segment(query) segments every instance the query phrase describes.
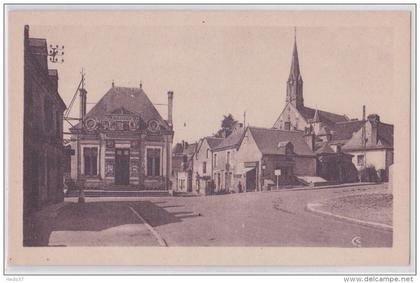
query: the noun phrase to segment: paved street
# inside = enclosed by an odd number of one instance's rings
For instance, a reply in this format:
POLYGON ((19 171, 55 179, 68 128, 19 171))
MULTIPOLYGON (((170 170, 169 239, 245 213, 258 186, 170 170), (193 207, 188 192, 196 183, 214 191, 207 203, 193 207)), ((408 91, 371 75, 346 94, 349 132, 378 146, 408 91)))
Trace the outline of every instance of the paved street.
POLYGON ((162 240, 169 246, 275 246, 352 247, 356 246, 369 247, 385 247, 392 246, 392 232, 344 221, 310 212, 306 208, 306 204, 347 195, 387 191, 383 185, 328 189, 286 191, 276 192, 262 192, 201 197, 161 197, 139 198, 88 198, 85 204, 74 203, 76 199, 68 199, 69 203, 62 209, 56 218, 49 234, 49 245, 160 245, 162 240), (150 225, 144 224, 142 218, 150 225))

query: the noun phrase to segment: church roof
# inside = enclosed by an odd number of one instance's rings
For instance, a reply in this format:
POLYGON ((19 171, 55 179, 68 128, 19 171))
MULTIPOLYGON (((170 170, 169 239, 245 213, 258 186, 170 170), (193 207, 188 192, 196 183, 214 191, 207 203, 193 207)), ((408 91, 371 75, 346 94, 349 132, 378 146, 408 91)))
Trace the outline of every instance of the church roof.
MULTIPOLYGON (((104 118, 106 115, 113 114, 133 113, 140 116, 143 121, 146 122, 153 119, 158 121, 163 128, 170 129, 168 124, 161 116, 144 91, 140 88, 118 87, 112 87, 86 115, 86 117, 93 117, 100 120, 104 118)), ((79 122, 75 127, 76 128, 81 126, 79 122)))
POLYGON ((340 122, 348 121, 349 120, 347 116, 342 114, 338 114, 308 107, 304 106, 303 107, 299 107, 298 112, 307 120, 311 120, 315 117, 315 113, 318 112, 318 117, 320 122, 323 122, 329 124, 340 122))
POLYGON ((273 129, 261 128, 253 127, 249 127, 249 131, 250 131, 258 147, 262 154, 271 155, 284 155, 286 146, 289 142, 293 145, 294 151, 297 155, 314 156, 314 154, 309 147, 304 138, 304 133, 301 131, 289 131, 273 129))

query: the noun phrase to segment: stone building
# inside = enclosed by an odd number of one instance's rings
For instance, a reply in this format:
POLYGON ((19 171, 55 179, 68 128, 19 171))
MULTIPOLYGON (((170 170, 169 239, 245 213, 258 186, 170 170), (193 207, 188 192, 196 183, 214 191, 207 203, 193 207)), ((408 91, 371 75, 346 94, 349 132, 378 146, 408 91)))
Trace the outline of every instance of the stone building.
POLYGON ((245 132, 236 153, 236 162, 234 174, 235 180, 234 190, 238 192, 238 185, 240 181, 244 191, 258 191, 271 188, 278 183, 279 187, 299 184, 299 177, 316 176, 316 156, 305 141, 304 132, 300 131, 290 131, 252 127, 248 127, 245 132), (274 170, 279 170, 280 174, 278 181, 274 170))
POLYGON ((174 149, 174 153, 172 156, 172 161, 174 165, 173 172, 173 176, 176 183, 174 184, 173 189, 177 192, 192 192, 193 176, 194 161, 193 157, 195 153, 197 147, 197 143, 188 144, 190 143, 183 141, 181 143, 177 143, 174 149))
POLYGON ((352 159, 357 169, 361 169, 367 166, 373 166, 377 170, 384 170, 385 172, 380 174, 386 174, 381 178, 386 180, 389 173, 389 168, 393 163, 394 158, 393 143, 393 136, 394 130, 393 125, 381 122, 379 115, 372 114, 369 115, 361 128, 353 134, 351 138, 342 146, 342 150, 352 155, 352 159), (365 138, 365 143, 363 143, 363 135, 365 138))
POLYGON ((245 130, 242 124, 239 124, 228 137, 224 138, 218 145, 213 148, 213 162, 212 166, 213 170, 213 180, 215 185, 214 192, 229 192, 234 190, 234 175, 235 167, 237 166, 236 155, 244 134, 245 130))
POLYGON ((24 130, 23 183, 24 217, 46 205, 63 201, 63 173, 62 162, 64 158, 63 153, 63 112, 67 108, 58 92, 58 70, 48 68, 48 58, 47 39, 29 37, 29 26, 24 26, 24 130))
POLYGON ((93 189, 97 188, 119 190, 129 189, 138 190, 169 190, 171 183, 172 161, 171 156, 173 137, 172 114, 173 92, 168 92, 168 119, 164 120, 149 99, 140 84, 140 88, 118 87, 113 84, 111 88, 87 114, 86 111, 86 100, 87 92, 84 88, 80 88, 81 106, 81 115, 82 121, 70 129, 72 136, 72 149, 76 150, 71 162, 71 177, 79 183, 83 183, 84 187, 93 189))
POLYGON ((196 151, 193 158, 194 162, 193 173, 193 191, 198 194, 211 194, 211 184, 209 183, 212 179, 213 173, 213 151, 223 140, 223 138, 213 137, 203 137, 198 143, 196 151))

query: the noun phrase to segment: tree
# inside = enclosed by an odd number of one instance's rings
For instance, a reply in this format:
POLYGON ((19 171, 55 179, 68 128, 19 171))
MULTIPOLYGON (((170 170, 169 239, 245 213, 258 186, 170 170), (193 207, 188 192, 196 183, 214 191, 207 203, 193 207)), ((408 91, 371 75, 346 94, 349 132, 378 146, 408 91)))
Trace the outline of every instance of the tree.
POLYGON ((234 119, 233 115, 229 113, 228 115, 224 115, 224 117, 222 121, 221 122, 221 129, 219 129, 215 136, 218 137, 228 137, 233 131, 238 122, 238 121, 234 119))

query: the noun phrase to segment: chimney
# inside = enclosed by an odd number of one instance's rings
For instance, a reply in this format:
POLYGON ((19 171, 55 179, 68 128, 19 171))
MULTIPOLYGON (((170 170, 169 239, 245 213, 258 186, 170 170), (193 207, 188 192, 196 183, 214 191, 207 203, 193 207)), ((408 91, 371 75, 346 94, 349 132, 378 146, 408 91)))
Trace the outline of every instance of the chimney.
POLYGON ((367 118, 371 125, 371 133, 370 140, 372 145, 376 145, 377 144, 378 130, 378 124, 380 121, 380 116, 376 114, 370 114, 367 118))
POLYGON ((167 118, 168 124, 172 127, 173 125, 173 95, 173 91, 168 91, 168 120, 167 118))
POLYGON ((26 47, 28 46, 29 38, 29 25, 25 25, 24 28, 24 46, 26 47))
POLYGON ((86 104, 87 92, 84 88, 80 88, 79 90, 80 96, 80 117, 82 120, 82 122, 85 118, 86 112, 86 104))

